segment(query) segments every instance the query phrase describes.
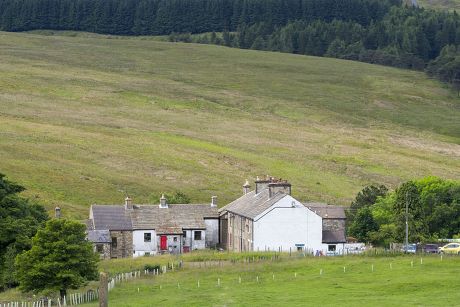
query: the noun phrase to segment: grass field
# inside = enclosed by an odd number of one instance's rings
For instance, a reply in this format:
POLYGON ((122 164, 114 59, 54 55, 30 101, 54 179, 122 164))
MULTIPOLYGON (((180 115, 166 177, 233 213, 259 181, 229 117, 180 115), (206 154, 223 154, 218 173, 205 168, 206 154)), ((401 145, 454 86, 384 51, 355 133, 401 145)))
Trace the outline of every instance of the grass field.
POLYGON ((457 12, 460 8, 460 1, 458 0, 417 0, 420 6, 427 8, 439 9, 446 10, 457 10, 457 12))
POLYGON ((457 305, 460 298, 460 286, 458 282, 460 257, 446 257, 441 261, 439 256, 423 257, 423 265, 420 261, 420 257, 407 257, 369 257, 307 258, 299 260, 249 264, 239 264, 209 269, 188 268, 156 277, 150 277, 120 284, 109 295, 109 306, 281 306, 311 306, 315 305, 340 306, 452 306, 457 305))
POLYGON ((149 38, 130 38, 70 33, 51 35, 0 32, 0 172, 29 188, 25 195, 39 200, 50 209, 59 203, 65 216, 84 218, 91 203, 121 203, 125 190, 139 203, 156 201, 161 192, 184 191, 195 202, 210 201, 210 195, 217 195, 221 205, 239 196, 244 179, 267 174, 289 179, 293 185, 293 194, 300 199, 323 201, 346 205, 363 186, 370 183, 383 183, 393 187, 404 180, 430 175, 460 179, 460 100, 439 82, 429 79, 422 73, 349 61, 201 45, 162 42, 149 38))

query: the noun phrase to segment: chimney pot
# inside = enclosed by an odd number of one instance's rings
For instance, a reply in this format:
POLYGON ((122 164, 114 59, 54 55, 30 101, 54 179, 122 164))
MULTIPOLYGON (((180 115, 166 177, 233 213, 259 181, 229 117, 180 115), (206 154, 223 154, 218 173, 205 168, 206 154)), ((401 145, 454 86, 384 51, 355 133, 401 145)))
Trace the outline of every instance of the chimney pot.
POLYGON ((60 217, 61 219, 61 209, 58 205, 55 209, 55 218, 59 219, 60 217))
POLYGON ((132 199, 128 196, 125 199, 125 208, 126 210, 131 209, 133 209, 132 199))
POLYGON ((217 207, 217 196, 212 196, 211 199, 211 207, 217 207))
POLYGON ((160 199, 160 203, 159 207, 162 208, 168 208, 167 200, 166 199, 164 194, 163 193, 160 199))
POLYGON ((245 195, 245 194, 249 193, 250 189, 250 185, 248 180, 246 178, 246 181, 243 186, 243 195, 245 195))

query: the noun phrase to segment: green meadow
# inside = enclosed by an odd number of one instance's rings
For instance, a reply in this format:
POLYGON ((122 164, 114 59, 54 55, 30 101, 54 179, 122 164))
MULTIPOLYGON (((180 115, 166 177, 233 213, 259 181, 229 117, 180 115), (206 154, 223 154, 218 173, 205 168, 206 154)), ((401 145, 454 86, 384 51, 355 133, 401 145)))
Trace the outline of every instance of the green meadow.
POLYGON ((451 90, 423 73, 343 60, 228 48, 219 46, 163 42, 151 37, 120 37, 80 33, 47 31, 31 33, 0 33, 0 172, 28 188, 24 195, 44 203, 49 210, 59 204, 65 216, 82 219, 87 216, 89 204, 121 203, 125 193, 130 194, 136 203, 158 202, 159 193, 181 191, 190 196, 193 202, 208 202, 212 195, 217 195, 221 206, 239 196, 244 180, 268 174, 290 180, 293 185, 293 195, 298 198, 347 205, 365 184, 382 183, 394 188, 402 181, 432 175, 458 179, 460 174, 460 101, 451 90))
POLYGON ((457 305, 460 298, 460 287, 457 278, 460 273, 460 257, 444 257, 443 261, 439 256, 419 256, 379 257, 349 256, 343 257, 313 258, 309 257, 294 260, 284 259, 278 262, 241 263, 209 268, 188 268, 186 262, 183 269, 158 276, 150 276, 119 284, 109 293, 109 306, 116 306, 278 306, 282 305, 297 306, 313 306, 317 305, 336 306, 450 306, 457 305))
POLYGON ((429 8, 445 10, 458 10, 460 7, 460 1, 458 0, 417 0, 420 6, 424 7, 425 8, 429 8))

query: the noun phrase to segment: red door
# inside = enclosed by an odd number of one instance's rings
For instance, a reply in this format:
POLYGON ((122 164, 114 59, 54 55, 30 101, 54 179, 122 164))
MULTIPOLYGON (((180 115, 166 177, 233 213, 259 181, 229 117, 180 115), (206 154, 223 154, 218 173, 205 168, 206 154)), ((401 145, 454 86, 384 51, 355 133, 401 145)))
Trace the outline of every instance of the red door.
POLYGON ((160 236, 160 249, 163 250, 167 250, 167 236, 160 236))

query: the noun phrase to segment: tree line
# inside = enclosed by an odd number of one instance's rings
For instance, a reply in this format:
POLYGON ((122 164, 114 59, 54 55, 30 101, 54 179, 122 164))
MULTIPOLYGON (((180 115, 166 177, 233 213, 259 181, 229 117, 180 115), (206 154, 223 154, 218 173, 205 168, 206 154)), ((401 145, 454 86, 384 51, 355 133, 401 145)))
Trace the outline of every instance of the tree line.
POLYGON ((280 26, 294 20, 301 20, 307 22, 318 20, 330 21, 335 20, 344 20, 353 21, 363 25, 367 25, 376 20, 381 20, 393 5, 399 5, 401 0, 1 0, 0 5, 0 30, 9 31, 23 31, 37 29, 72 30, 121 35, 166 35, 174 32, 183 33, 188 32, 193 33, 234 31, 242 24, 252 25, 263 21, 275 26, 280 26))
POLYGON ((241 23, 234 32, 224 31, 221 36, 214 33, 197 35, 181 34, 173 33, 169 35, 169 41, 178 41, 219 44, 238 48, 273 51, 318 56, 322 56, 353 60, 382 65, 421 70, 425 69, 431 75, 460 89, 460 66, 456 57, 458 53, 457 47, 460 43, 460 16, 456 13, 443 12, 404 6, 394 6, 380 19, 372 20, 368 23, 351 20, 331 20, 319 19, 311 21, 299 20, 290 21, 282 26, 277 26, 267 22, 251 24, 241 23))
POLYGON ((414 243, 420 242, 424 243, 437 241, 439 239, 460 238, 460 181, 446 180, 436 177, 428 177, 418 180, 413 180, 402 183, 395 191, 390 191, 384 186, 369 186, 360 191, 347 212, 348 234, 363 242, 369 242, 379 246, 386 246, 394 242, 404 242, 405 230, 406 206, 408 210, 409 242, 414 243))

